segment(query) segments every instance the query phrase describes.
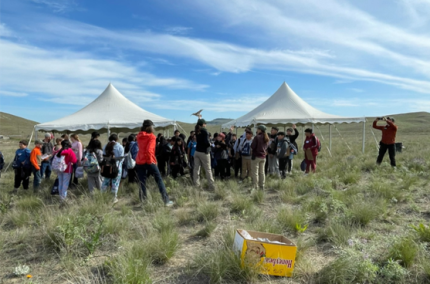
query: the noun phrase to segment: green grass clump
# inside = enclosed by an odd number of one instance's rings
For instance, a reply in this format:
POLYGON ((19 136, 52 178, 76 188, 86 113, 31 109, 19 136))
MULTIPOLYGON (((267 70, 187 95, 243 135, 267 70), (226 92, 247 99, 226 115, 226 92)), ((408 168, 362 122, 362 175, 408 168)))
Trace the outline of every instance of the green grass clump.
POLYGON ((296 209, 292 209, 282 208, 278 213, 276 219, 279 225, 285 230, 287 230, 291 232, 295 232, 297 229, 297 225, 304 226, 306 223, 306 217, 304 213, 300 210, 296 209))
POLYGON ((415 233, 422 242, 430 242, 430 226, 427 225, 427 226, 422 223, 421 223, 417 226, 412 225, 412 227, 415 233))
POLYGON ((352 223, 344 220, 340 220, 336 219, 329 222, 325 227, 321 228, 318 232, 318 241, 326 241, 334 244, 338 246, 342 246, 347 244, 347 243, 354 231, 354 227, 352 223))
POLYGON ((174 222, 170 216, 166 214, 161 214, 156 217, 153 221, 153 226, 156 230, 156 232, 149 235, 145 243, 148 257, 151 259, 152 263, 161 264, 165 263, 174 255, 178 248, 179 244, 179 236, 175 226, 174 222))
POLYGON ((377 218, 378 218, 385 208, 385 203, 377 201, 363 200, 355 200, 350 206, 347 212, 351 222, 357 224, 361 226, 365 226, 377 218))
POLYGON ((264 200, 264 191, 262 190, 257 190, 253 192, 252 197, 253 201, 257 204, 262 204, 264 200))
POLYGON ((212 232, 216 229, 216 224, 212 222, 207 222, 204 227, 195 234, 198 238, 199 237, 205 238, 210 236, 212 232))
POLYGON ((131 246, 127 248, 123 254, 117 256, 112 260, 106 262, 106 266, 109 274, 112 278, 114 283, 144 284, 148 284, 152 282, 150 275, 150 267, 151 261, 146 255, 146 245, 141 241, 135 241, 131 246))
POLYGON ((17 210, 32 212, 38 211, 39 210, 45 206, 43 201, 41 199, 34 196, 25 196, 21 198, 20 198, 15 201, 15 206, 17 210))
POLYGON ((395 261, 399 261, 399 263, 405 267, 410 267, 414 262, 419 252, 419 247, 417 243, 413 239, 409 237, 404 237, 394 241, 389 250, 388 259, 391 259, 395 261))
POLYGON ((252 201, 248 196, 240 194, 235 194, 232 198, 231 204, 230 207, 230 211, 233 213, 240 213, 244 214, 251 210, 253 206, 253 202, 252 201))
POLYGON ((340 255, 332 262, 328 264, 325 268, 321 270, 318 276, 318 283, 324 283, 341 284, 348 283, 352 284, 357 283, 373 283, 377 278, 378 266, 360 252, 351 250, 340 251, 340 255))
POLYGON ((218 204, 217 203, 209 202, 204 202, 206 203, 202 203, 197 206, 197 215, 196 217, 197 221, 201 222, 206 221, 206 222, 214 220, 219 215, 220 209, 218 204))

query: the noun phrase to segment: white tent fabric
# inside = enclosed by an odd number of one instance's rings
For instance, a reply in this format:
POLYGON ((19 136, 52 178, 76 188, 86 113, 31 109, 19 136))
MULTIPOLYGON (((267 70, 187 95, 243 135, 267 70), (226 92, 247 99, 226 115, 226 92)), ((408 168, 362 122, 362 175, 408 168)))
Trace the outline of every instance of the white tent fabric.
POLYGON ((88 133, 92 131, 104 129, 108 131, 121 132, 128 132, 132 130, 140 129, 144 119, 149 119, 153 121, 156 128, 164 128, 172 125, 176 125, 175 121, 167 119, 149 112, 141 108, 126 98, 110 83, 100 96, 88 105, 75 113, 70 115, 50 122, 39 124, 35 126, 35 131, 49 131, 83 133, 88 133))
POLYGON ((289 124, 325 124, 363 122, 365 121, 365 117, 342 117, 325 113, 311 106, 302 99, 284 82, 276 92, 268 99, 260 105, 248 113, 221 126, 224 128, 228 128, 233 125, 237 127, 243 127, 251 125, 260 124, 282 125, 289 124))

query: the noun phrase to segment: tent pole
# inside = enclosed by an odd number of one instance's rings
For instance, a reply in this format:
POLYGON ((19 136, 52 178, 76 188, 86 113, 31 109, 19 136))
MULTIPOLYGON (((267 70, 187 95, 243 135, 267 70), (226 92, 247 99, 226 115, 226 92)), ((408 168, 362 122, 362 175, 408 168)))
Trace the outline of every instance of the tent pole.
MULTIPOLYGON (((35 133, 35 128, 33 128, 33 130, 31 134, 30 138, 28 142, 28 146, 32 145, 31 144, 31 142, 33 135, 34 131, 35 133)), ((36 138, 37 136, 37 131, 36 133, 36 138)))
POLYGON ((107 133, 108 137, 109 140, 110 134, 110 128, 108 125, 107 129, 107 133))
POLYGON ((331 124, 329 124, 329 148, 331 152, 332 146, 332 137, 331 124))
POLYGON ((312 131, 314 134, 314 123, 312 123, 312 131))
POLYGON ((365 129, 366 129, 365 125, 366 123, 364 119, 363 124, 363 134, 362 141, 363 139, 362 144, 362 152, 365 153, 365 129))

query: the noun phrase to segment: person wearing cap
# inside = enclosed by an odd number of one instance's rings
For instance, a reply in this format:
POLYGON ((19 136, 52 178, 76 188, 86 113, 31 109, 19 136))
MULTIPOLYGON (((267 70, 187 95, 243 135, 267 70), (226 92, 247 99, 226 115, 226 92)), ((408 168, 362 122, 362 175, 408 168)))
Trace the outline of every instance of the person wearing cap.
POLYGON ((45 139, 43 140, 43 144, 41 150, 43 156, 49 155, 43 161, 42 159, 41 168, 41 176, 42 180, 44 178, 49 179, 51 175, 52 170, 51 167, 50 158, 52 157, 53 151, 53 145, 51 142, 51 136, 50 132, 45 134, 45 139))
POLYGON ((261 125, 257 127, 257 134, 253 141, 251 145, 252 154, 251 169, 251 173, 253 185, 253 189, 257 189, 258 187, 262 190, 264 190, 265 184, 265 171, 266 153, 270 139, 266 132, 267 126, 261 125))
POLYGON ((211 154, 210 156, 211 148, 211 143, 208 132, 206 129, 206 122, 203 118, 199 118, 195 127, 196 139, 197 144, 196 149, 194 156, 194 170, 193 177, 195 186, 200 186, 200 170, 202 166, 204 170, 209 184, 210 189, 215 190, 215 184, 212 173, 211 164, 211 154))
POLYGON ((34 178, 33 181, 33 190, 36 194, 38 192, 41 181, 41 170, 40 172, 42 160, 41 159, 42 155, 41 148, 44 142, 40 140, 36 140, 34 149, 31 151, 30 156, 31 167, 34 178))
POLYGON ((382 137, 380 142, 379 153, 377 159, 377 164, 380 165, 388 149, 391 167, 396 167, 395 152, 395 145, 396 135, 398 128, 394 123, 395 122, 394 118, 386 117, 381 118, 376 118, 373 123, 373 129, 377 129, 382 131, 382 137), (387 122, 385 126, 378 126, 377 123, 380 120, 387 122))
POLYGON ((166 206, 172 206, 173 202, 169 200, 169 198, 163 181, 160 173, 157 166, 157 162, 155 154, 156 142, 156 138, 154 134, 153 122, 150 120, 144 120, 141 130, 137 136, 137 140, 139 151, 136 158, 136 164, 135 168, 140 182, 140 189, 139 193, 142 203, 147 197, 146 181, 149 175, 154 176, 156 182, 163 200, 166 206))
POLYGON ((253 133, 250 128, 247 128, 245 133, 245 137, 243 141, 239 144, 237 151, 240 153, 242 165, 241 170, 241 178, 239 182, 240 183, 242 183, 247 177, 251 177, 251 153, 252 155, 251 147, 253 140, 253 133))
POLYGON ((271 174, 277 176, 279 176, 279 162, 277 158, 276 152, 278 143, 277 134, 279 130, 276 126, 271 128, 271 133, 269 137, 270 141, 269 142, 267 153, 268 152, 267 158, 267 162, 268 162, 266 174, 271 174))
POLYGON ((285 134, 284 132, 279 132, 277 133, 278 137, 277 152, 276 150, 278 161, 279 159, 279 170, 282 178, 285 178, 287 173, 289 173, 288 168, 288 163, 292 160, 291 156, 296 152, 297 152, 297 148, 294 145, 285 134))
POLYGON ((17 193, 18 190, 21 185, 23 186, 24 190, 28 190, 29 186, 29 179, 31 175, 30 159, 31 151, 27 147, 27 141, 21 140, 19 143, 19 147, 16 151, 14 160, 12 165, 15 174, 14 179, 14 188, 13 193, 17 193))
POLYGON ((217 137, 217 141, 215 143, 214 154, 217 161, 217 164, 218 170, 221 180, 225 179, 227 175, 228 161, 228 149, 227 145, 225 141, 226 136, 224 133, 220 133, 217 137))

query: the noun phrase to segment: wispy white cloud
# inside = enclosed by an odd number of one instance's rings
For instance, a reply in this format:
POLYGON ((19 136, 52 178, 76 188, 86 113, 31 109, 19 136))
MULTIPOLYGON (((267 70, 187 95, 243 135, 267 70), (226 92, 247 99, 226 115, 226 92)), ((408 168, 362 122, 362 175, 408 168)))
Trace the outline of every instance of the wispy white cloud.
POLYGON ((71 11, 77 9, 83 9, 78 7, 77 3, 73 0, 30 0, 34 3, 44 5, 48 7, 55 13, 63 13, 71 11))
POLYGON ((27 93, 19 92, 8 91, 0 90, 0 96, 4 96, 19 97, 25 97, 29 95, 27 93))
POLYGON ((95 98, 111 81, 127 96, 132 97, 140 102, 146 102, 160 97, 160 95, 152 92, 146 88, 159 87, 174 89, 185 89, 199 91, 205 90, 208 86, 201 84, 197 84, 188 80, 176 78, 167 78, 159 77, 147 72, 142 71, 131 64, 103 59, 97 59, 84 53, 40 49, 25 45, 16 44, 6 40, 0 39, 0 45, 2 52, 0 63, 2 70, 0 85, 3 95, 21 95, 25 93, 37 93, 41 98, 52 102, 68 104, 83 105, 95 98))
POLYGON ((13 35, 12 31, 5 25, 7 24, 1 23, 0 24, 0 37, 9 37, 13 35))
MULTIPOLYGON (((108 45, 114 48, 124 50, 131 50, 194 60, 216 69, 220 72, 240 73, 256 69, 283 70, 334 77, 346 80, 361 80, 372 81, 422 93, 430 93, 430 83, 428 79, 423 80, 403 74, 397 75, 393 68, 379 72, 377 67, 368 69, 360 66, 362 64, 345 64, 332 50, 322 49, 264 49, 250 48, 235 44, 217 41, 156 33, 150 32, 114 31, 91 25, 65 20, 60 20, 61 24, 41 23, 37 27, 45 31, 44 36, 47 41, 52 41, 89 46, 108 45)), ((394 57, 400 60, 398 64, 402 65, 402 62, 409 67, 424 74, 428 72, 430 77, 430 62, 416 57, 412 58, 393 52, 373 43, 374 39, 371 35, 372 40, 362 40, 358 37, 350 38, 353 32, 334 34, 330 26, 323 28, 316 24, 304 29, 299 22, 295 22, 294 27, 299 26, 307 36, 316 33, 311 31, 313 27, 317 30, 316 41, 328 40, 333 42, 337 36, 337 45, 345 46, 346 42, 354 42, 363 47, 362 51, 378 56, 386 57, 390 53, 389 59, 393 61, 394 57)), ((276 7, 276 12, 271 11, 271 19, 266 18, 259 19, 263 27, 274 25, 280 31, 280 27, 273 20, 279 16, 281 20, 285 20, 284 27, 288 29, 291 19, 287 18, 276 7)), ((430 39, 423 38, 420 47, 430 47, 430 39)), ((345 12, 352 17, 348 7, 345 12)), ((407 36, 396 30, 401 35, 407 40, 407 36)), ((268 5, 258 2, 264 8, 268 5)), ((419 41, 414 36, 412 40, 419 41)), ((310 23, 302 23, 306 26, 310 23)), ((353 47, 357 51, 357 46, 353 47)))
POLYGON ((169 27, 165 29, 166 32, 170 34, 179 35, 183 35, 187 34, 194 29, 192 27, 188 27, 176 26, 174 27, 169 27))
POLYGON ((355 88, 349 88, 348 90, 358 93, 362 93, 365 91, 363 89, 355 88))

